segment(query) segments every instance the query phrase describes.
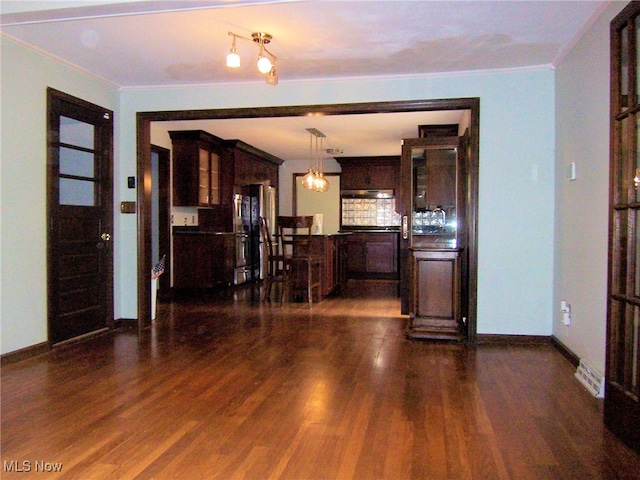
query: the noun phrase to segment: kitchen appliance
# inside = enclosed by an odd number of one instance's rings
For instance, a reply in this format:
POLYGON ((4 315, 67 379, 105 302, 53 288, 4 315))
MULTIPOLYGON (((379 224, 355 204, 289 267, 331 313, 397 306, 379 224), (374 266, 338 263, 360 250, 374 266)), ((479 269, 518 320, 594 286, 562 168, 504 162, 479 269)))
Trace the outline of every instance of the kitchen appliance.
POLYGON ((250 220, 252 236, 252 278, 255 280, 265 280, 267 272, 267 257, 266 246, 260 234, 259 217, 265 218, 268 228, 271 233, 275 232, 276 214, 276 188, 267 184, 255 184, 250 186, 250 192, 252 204, 251 211, 251 220, 250 220))
POLYGON ((234 217, 233 226, 235 237, 234 285, 238 285, 246 282, 251 279, 251 213, 251 197, 239 194, 235 194, 233 199, 234 209, 234 217))

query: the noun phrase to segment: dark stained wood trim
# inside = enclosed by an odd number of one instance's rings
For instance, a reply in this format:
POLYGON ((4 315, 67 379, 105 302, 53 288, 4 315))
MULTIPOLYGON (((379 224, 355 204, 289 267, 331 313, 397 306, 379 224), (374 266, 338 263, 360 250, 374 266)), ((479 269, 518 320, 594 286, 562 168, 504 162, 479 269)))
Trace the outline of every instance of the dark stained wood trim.
POLYGON ((1 365, 4 366, 15 363, 39 355, 49 352, 51 349, 49 341, 36 344, 4 354, 0 358, 1 365))
POLYGON ((552 343, 557 350, 576 368, 578 367, 580 362, 580 358, 558 339, 554 336, 551 336, 552 343))
POLYGON ((292 106, 260 107, 167 111, 138 112, 138 117, 150 121, 204 120, 211 119, 288 117, 295 116, 307 116, 311 114, 336 115, 412 112, 446 110, 471 109, 479 107, 479 98, 472 97, 468 98, 397 101, 338 104, 323 104, 292 106))
POLYGON ((158 154, 158 190, 159 238, 159 256, 166 255, 165 271, 158 280, 159 286, 158 299, 166 299, 170 296, 171 284, 170 286, 171 272, 171 250, 170 245, 171 233, 171 215, 170 192, 171 181, 170 162, 170 150, 156 145, 152 145, 151 150, 158 154))
POLYGON ((137 194, 138 211, 137 220, 137 248, 138 286, 137 290, 138 304, 137 308, 138 316, 138 333, 141 337, 143 332, 151 323, 151 270, 152 266, 151 251, 151 142, 150 123, 137 114, 137 194))
POLYGON ((552 343, 551 336, 523 335, 483 334, 478 334, 476 337, 476 343, 481 344, 487 344, 491 343, 500 344, 522 344, 526 345, 539 344, 546 344, 548 345, 552 343))
POLYGON ((138 312, 140 332, 150 324, 150 279, 151 261, 146 253, 150 250, 150 213, 147 205, 150 200, 150 187, 148 194, 140 181, 150 173, 150 122, 157 121, 220 119, 265 118, 318 115, 340 115, 413 112, 447 110, 471 110, 470 145, 471 156, 468 174, 474 180, 468 187, 469 216, 468 214, 469 284, 467 341, 475 342, 477 315, 477 276, 478 258, 477 247, 478 225, 478 183, 480 98, 474 97, 448 99, 426 99, 377 102, 264 107, 231 108, 169 111, 150 111, 137 113, 137 151, 138 199, 138 312))

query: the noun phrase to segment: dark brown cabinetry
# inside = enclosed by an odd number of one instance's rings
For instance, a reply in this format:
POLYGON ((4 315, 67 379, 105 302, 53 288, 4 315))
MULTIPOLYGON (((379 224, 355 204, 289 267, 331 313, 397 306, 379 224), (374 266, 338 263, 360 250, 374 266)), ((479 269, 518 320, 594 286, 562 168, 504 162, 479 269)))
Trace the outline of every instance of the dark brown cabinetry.
POLYGON ((173 206, 201 207, 198 212, 199 226, 190 231, 181 230, 173 234, 173 288, 211 288, 221 285, 229 285, 233 283, 234 264, 236 257, 235 237, 232 233, 234 229, 234 194, 250 194, 251 185, 258 184, 278 186, 278 169, 283 160, 238 140, 224 140, 201 130, 169 131, 172 140, 173 156, 173 206))
POLYGON ((181 233, 174 233, 173 239, 174 247, 174 263, 173 278, 174 288, 211 288, 230 285, 233 281, 235 238, 233 234, 181 233))
POLYGON ((265 184, 277 187, 279 178, 279 166, 283 163, 282 159, 254 147, 240 140, 225 140, 201 130, 169 131, 172 140, 173 158, 173 206, 204 207, 199 213, 200 227, 209 231, 229 232, 233 230, 233 195, 236 193, 249 194, 244 190, 253 184, 265 184))
POLYGON ((429 338, 461 340, 467 335, 468 289, 469 282, 466 214, 467 210, 467 161, 464 138, 452 137, 404 139, 401 165, 403 182, 400 212, 403 216, 401 248, 401 298, 402 312, 410 315, 406 334, 411 338, 429 338))
POLYGON ((283 162, 283 160, 268 153, 253 147, 239 140, 223 140, 224 148, 221 152, 220 165, 220 191, 221 199, 220 204, 207 210, 199 211, 200 226, 208 230, 219 231, 233 231, 233 194, 249 194, 248 186, 256 184, 264 184, 277 187, 279 180, 279 167, 283 162))
POLYGON ((321 279, 322 287, 322 294, 326 296, 340 289, 347 279, 347 272, 346 263, 347 259, 346 236, 340 235, 322 236, 324 259, 321 279))
POLYGON ((341 188, 343 190, 396 189, 399 175, 400 161, 400 156, 379 156, 375 157, 336 157, 336 159, 341 166, 342 172, 340 176, 341 188))
POLYGON ((352 278, 383 278, 398 279, 398 233, 392 232, 372 232, 360 233, 353 233, 348 237, 347 244, 347 264, 348 276, 352 278))
POLYGON ((172 131, 168 133, 172 140, 173 156, 173 206, 208 207, 219 205, 221 201, 220 183, 221 155, 223 149, 222 140, 203 131, 172 131))
POLYGON ((256 148, 239 140, 226 140, 224 144, 226 148, 224 165, 229 171, 233 173, 233 184, 239 186, 244 186, 261 183, 266 183, 278 187, 279 167, 283 162, 283 160, 266 152, 256 148))
POLYGON ((411 269, 412 281, 410 321, 408 327, 408 334, 413 338, 450 338, 459 336, 460 302, 460 252, 456 250, 411 250, 411 269))

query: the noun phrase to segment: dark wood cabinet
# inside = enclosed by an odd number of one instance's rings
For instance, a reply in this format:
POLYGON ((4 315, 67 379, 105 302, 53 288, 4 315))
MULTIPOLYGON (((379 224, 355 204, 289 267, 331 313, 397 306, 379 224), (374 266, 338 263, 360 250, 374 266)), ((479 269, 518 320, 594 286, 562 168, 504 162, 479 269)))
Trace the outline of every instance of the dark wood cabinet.
POLYGON ((453 250, 411 250, 411 262, 412 288, 410 300, 411 304, 411 311, 407 334, 412 338, 441 338, 445 339, 460 338, 460 301, 461 297, 460 286, 460 251, 453 250))
POLYGON ((282 159, 252 146, 240 140, 224 140, 225 150, 225 156, 224 167, 228 168, 227 172, 233 172, 233 177, 232 184, 238 186, 246 186, 254 184, 262 184, 266 183, 277 187, 279 176, 279 166, 283 163, 282 159))
POLYGON ((398 233, 392 232, 359 232, 351 234, 346 241, 347 247, 348 276, 354 278, 383 278, 398 279, 398 233))
POLYGON ((221 193, 220 188, 221 154, 223 150, 222 140, 204 131, 170 131, 169 134, 172 140, 173 196, 173 206, 208 207, 219 205, 221 201, 221 193))
POLYGON ((200 288, 204 289, 231 285, 233 281, 233 267, 235 243, 233 234, 180 233, 173 236, 174 251, 173 264, 173 288, 200 288))
POLYGON ((376 157, 336 157, 336 159, 341 166, 342 170, 340 177, 341 186, 341 190, 345 190, 396 189, 399 177, 400 161, 400 156, 378 156, 376 157))
POLYGON ((346 260, 347 262, 346 237, 341 235, 322 236, 323 248, 323 264, 321 280, 322 290, 322 294, 325 296, 339 290, 346 281, 347 277, 346 260))
POLYGON ((235 193, 248 194, 248 186, 255 184, 265 184, 277 187, 279 180, 279 166, 283 163, 282 159, 254 147, 239 140, 224 140, 201 130, 169 131, 172 140, 173 156, 173 206, 203 207, 199 212, 200 226, 202 230, 218 232, 229 232, 233 230, 233 197, 235 193))

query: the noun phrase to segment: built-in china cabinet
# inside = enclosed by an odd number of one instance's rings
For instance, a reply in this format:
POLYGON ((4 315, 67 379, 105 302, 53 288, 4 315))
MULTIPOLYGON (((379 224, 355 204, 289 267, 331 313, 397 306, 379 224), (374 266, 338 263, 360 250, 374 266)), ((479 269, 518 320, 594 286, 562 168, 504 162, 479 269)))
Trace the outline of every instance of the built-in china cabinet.
POLYGON ((401 165, 402 192, 401 263, 401 288, 403 313, 410 314, 406 334, 411 338, 428 338, 461 340, 466 338, 467 256, 466 241, 466 155, 464 138, 448 137, 405 139, 403 143, 401 165))

